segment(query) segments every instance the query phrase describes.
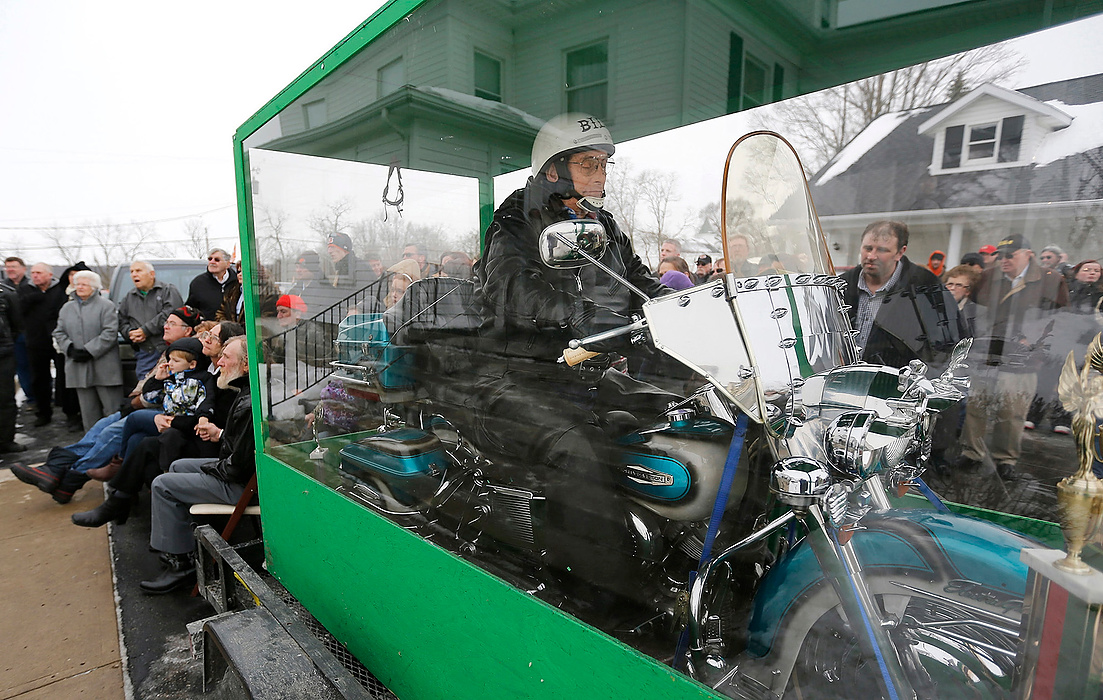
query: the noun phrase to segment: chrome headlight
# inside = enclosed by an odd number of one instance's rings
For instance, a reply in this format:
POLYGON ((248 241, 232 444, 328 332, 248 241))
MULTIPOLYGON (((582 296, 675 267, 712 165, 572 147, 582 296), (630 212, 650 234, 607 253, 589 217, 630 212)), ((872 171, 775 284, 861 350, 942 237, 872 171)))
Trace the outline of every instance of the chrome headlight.
POLYGON ((872 412, 849 412, 841 415, 832 422, 825 437, 825 445, 833 465, 844 474, 853 478, 866 479, 880 469, 880 453, 870 445, 868 439, 871 427, 876 419, 876 414, 872 412))
POLYGON ((781 460, 774 465, 771 477, 771 489, 778 497, 781 502, 793 507, 803 508, 813 504, 826 493, 831 483, 829 467, 821 462, 805 457, 790 457, 781 460))
POLYGON ((899 465, 907 452, 915 433, 915 426, 903 427, 880 421, 873 411, 843 413, 832 422, 825 436, 825 446, 834 467, 851 478, 866 479, 882 470, 891 470, 899 465))

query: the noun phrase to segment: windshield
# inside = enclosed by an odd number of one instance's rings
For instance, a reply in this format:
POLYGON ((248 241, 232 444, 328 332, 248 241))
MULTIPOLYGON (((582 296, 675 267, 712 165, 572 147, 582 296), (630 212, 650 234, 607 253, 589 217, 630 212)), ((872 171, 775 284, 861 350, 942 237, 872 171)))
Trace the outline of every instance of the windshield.
POLYGON ((738 277, 748 277, 762 274, 789 273, 835 274, 832 266, 807 188, 801 163, 791 145, 780 136, 770 132, 753 132, 738 140, 729 151, 724 177, 722 228, 723 244, 729 264, 728 270, 738 277))

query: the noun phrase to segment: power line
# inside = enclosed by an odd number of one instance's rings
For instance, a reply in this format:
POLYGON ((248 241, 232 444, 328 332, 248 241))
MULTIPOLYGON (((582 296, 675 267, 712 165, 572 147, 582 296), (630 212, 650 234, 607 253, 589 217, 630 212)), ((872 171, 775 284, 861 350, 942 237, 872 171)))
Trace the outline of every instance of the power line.
POLYGON ((209 210, 172 217, 142 221, 132 221, 124 223, 109 223, 60 226, 6 226, 0 225, 0 231, 75 231, 93 229, 102 229, 123 226, 133 226, 151 224, 165 223, 198 217, 236 207, 234 205, 226 205, 209 210))

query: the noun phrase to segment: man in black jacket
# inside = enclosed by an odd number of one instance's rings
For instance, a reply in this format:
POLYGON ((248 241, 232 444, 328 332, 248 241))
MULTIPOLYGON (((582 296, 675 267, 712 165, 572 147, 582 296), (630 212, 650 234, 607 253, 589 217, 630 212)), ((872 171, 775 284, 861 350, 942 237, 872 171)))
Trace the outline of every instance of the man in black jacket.
POLYGON ((843 274, 842 278, 847 284, 843 299, 849 307, 848 315, 858 334, 856 340, 863 361, 898 367, 906 366, 911 360, 920 359, 932 367, 929 376, 942 369, 959 337, 957 307, 951 294, 930 271, 911 262, 905 255, 909 238, 907 225, 894 221, 878 221, 867 226, 862 236, 860 266, 843 274))
POLYGON ((23 321, 16 293, 5 286, 0 288, 0 453, 23 452, 26 448, 14 440, 16 416, 15 388, 16 358, 15 354, 16 340, 23 331, 23 321))
POLYGON ((37 419, 34 426, 39 427, 49 424, 52 419, 54 401, 50 397, 54 395, 54 383, 51 374, 51 363, 53 363, 57 378, 56 397, 72 423, 79 411, 79 404, 74 400, 65 401, 64 356, 58 353, 53 344, 52 331, 56 327, 60 308, 68 300, 65 291, 68 285, 68 269, 61 280, 55 280, 50 266, 42 261, 33 265, 30 270, 31 286, 20 288, 20 301, 26 327, 25 334, 34 386, 33 395, 45 398, 37 401, 37 419))
POLYGON ((239 285, 230 254, 223 249, 213 248, 208 254, 207 271, 193 278, 189 286, 189 294, 185 304, 199 309, 204 320, 216 320, 216 314, 226 298, 234 295, 239 285))
POLYGON ((171 464, 170 471, 153 480, 151 508, 152 514, 150 546, 162 554, 165 570, 157 579, 140 582, 141 589, 147 594, 163 594, 194 585, 196 573, 193 555, 196 544, 192 531, 189 510, 194 503, 236 503, 255 473, 255 457, 246 343, 244 337, 235 337, 228 341, 218 362, 220 370, 218 381, 219 389, 234 385, 240 392, 232 407, 224 430, 209 424, 202 437, 221 443, 219 459, 181 459, 171 464))
POLYGON ((553 269, 543 265, 539 252, 541 230, 553 223, 576 219, 597 219, 605 228, 609 241, 600 261, 652 297, 669 291, 651 275, 610 213, 603 209, 606 172, 615 146, 602 121, 582 114, 565 114, 552 118, 537 135, 532 156, 533 177, 498 208, 486 233, 484 254, 476 266, 479 285, 475 293, 483 314, 483 336, 497 340, 495 357, 483 355, 475 364, 479 377, 467 394, 478 419, 477 440, 529 465, 538 465, 548 497, 549 563, 603 586, 631 579, 632 543, 624 526, 625 508, 618 499, 612 472, 617 453, 600 425, 610 408, 642 414, 645 420, 655 419, 675 396, 638 382, 610 367, 620 356, 615 352, 631 353, 626 337, 589 350, 606 351, 580 372, 559 360, 570 340, 626 325, 642 302, 626 287, 593 264, 573 269, 553 269))

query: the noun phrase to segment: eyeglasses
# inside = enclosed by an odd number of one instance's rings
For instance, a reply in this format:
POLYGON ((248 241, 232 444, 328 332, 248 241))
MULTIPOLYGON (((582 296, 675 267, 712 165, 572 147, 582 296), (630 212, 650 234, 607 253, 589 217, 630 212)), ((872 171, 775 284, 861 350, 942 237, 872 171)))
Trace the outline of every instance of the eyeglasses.
POLYGON ((403 253, 403 259, 409 259, 417 257, 417 254, 413 253, 403 253))
POLYGON ((952 282, 948 282, 944 285, 949 289, 959 288, 966 289, 970 289, 971 285, 960 283, 952 282))
POLYGON ((210 262, 211 261, 218 262, 222 262, 223 260, 222 258, 215 256, 211 256, 206 259, 210 262))
POLYGON ((210 331, 202 331, 196 336, 200 341, 219 340, 219 336, 215 334, 210 331))
POLYGON ((568 161, 568 164, 578 165, 585 175, 592 175, 596 173, 599 168, 603 173, 607 173, 610 166, 614 165, 614 161, 607 159, 603 159, 595 157, 589 157, 579 161, 568 161))
POLYGON ((189 327, 185 324, 181 323, 176 323, 168 321, 167 320, 164 324, 163 323, 164 327, 169 327, 182 328, 189 327))
POLYGON ((990 257, 993 257, 998 255, 998 253, 996 252, 985 252, 980 254, 990 257))
POLYGON ((1000 260, 1007 259, 1012 259, 1019 251, 1014 251, 1012 252, 998 252, 995 254, 1000 260))

